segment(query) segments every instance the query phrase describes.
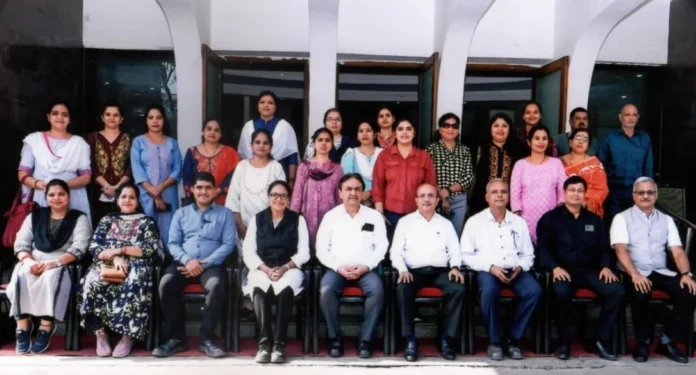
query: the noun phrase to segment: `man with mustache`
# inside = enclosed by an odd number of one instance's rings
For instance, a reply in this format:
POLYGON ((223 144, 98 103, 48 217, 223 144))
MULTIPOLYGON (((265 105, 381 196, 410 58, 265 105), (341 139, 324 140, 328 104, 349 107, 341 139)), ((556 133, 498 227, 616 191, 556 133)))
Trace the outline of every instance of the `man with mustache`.
POLYGON ((519 343, 543 295, 541 287, 529 271, 534 261, 534 250, 527 224, 522 218, 506 209, 509 198, 509 188, 503 179, 491 179, 486 188, 486 200, 490 207, 471 217, 466 223, 461 240, 463 263, 476 272, 480 293, 482 315, 489 338, 488 355, 493 360, 503 360, 503 351, 498 316, 498 305, 501 289, 505 286, 512 289, 520 301, 510 331, 507 353, 510 358, 520 360, 524 358, 519 343))
MULTIPOLYGON (((569 123, 571 127, 570 131, 560 134, 555 138, 555 142, 558 154, 558 158, 570 153, 570 142, 569 137, 572 131, 577 128, 589 128, 589 120, 588 111, 582 107, 577 107, 572 110, 570 114, 569 123)), ((593 136, 586 154, 590 156, 594 156, 598 153, 599 144, 594 136, 593 136)))
POLYGON ((449 339, 460 337, 460 318, 466 290, 463 276, 458 269, 461 264, 461 253, 456 232, 451 222, 435 212, 438 201, 438 191, 433 185, 423 184, 418 188, 415 199, 418 211, 402 217, 397 225, 390 253, 392 264, 399 273, 396 287, 398 306, 401 316, 402 335, 406 341, 404 356, 407 361, 417 361, 418 351, 414 328, 414 301, 416 292, 424 286, 435 286, 444 292, 444 307, 442 313, 442 335, 438 338, 442 357, 448 360, 453 360, 457 352, 449 345, 449 339))
POLYGON ((633 185, 633 196, 634 206, 616 215, 612 223, 610 233, 610 241, 615 250, 621 269, 624 273, 624 285, 632 310, 633 323, 637 344, 633 352, 633 359, 638 362, 648 361, 651 328, 650 299, 652 290, 660 290, 668 294, 674 307, 669 314, 657 351, 675 361, 682 363, 688 363, 688 357, 676 347, 676 341, 684 336, 694 334, 686 331, 688 319, 693 319, 693 314, 696 303, 696 283, 690 270, 689 260, 683 248, 677 228, 672 218, 655 208, 657 197, 657 185, 650 177, 639 177, 633 185), (669 269, 667 263, 668 251, 673 257, 677 272, 669 269))
POLYGON ((370 358, 372 354, 372 338, 384 305, 385 292, 383 282, 375 270, 384 258, 389 245, 386 234, 386 227, 382 215, 374 209, 361 205, 361 197, 365 186, 361 175, 353 173, 344 175, 339 182, 339 194, 343 203, 330 211, 323 218, 318 230, 316 242, 316 254, 319 261, 326 269, 320 283, 320 307, 326 321, 330 344, 329 353, 331 357, 340 357, 343 353, 343 343, 340 325, 340 298, 345 287, 351 285, 359 286, 366 298, 364 309, 364 319, 360 332, 360 342, 358 348, 359 358, 370 358))

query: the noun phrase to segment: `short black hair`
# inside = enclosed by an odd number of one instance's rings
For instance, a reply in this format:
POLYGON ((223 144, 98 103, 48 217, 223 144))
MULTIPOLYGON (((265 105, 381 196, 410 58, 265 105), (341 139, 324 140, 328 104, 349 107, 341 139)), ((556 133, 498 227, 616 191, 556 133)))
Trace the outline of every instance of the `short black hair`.
POLYGON ((290 194, 291 190, 289 184, 284 180, 276 180, 270 184, 266 194, 270 195, 273 188, 280 185, 281 186, 285 189, 288 194, 290 194))
POLYGON ((271 96, 273 100, 277 107, 278 101, 278 98, 274 92, 269 90, 265 90, 261 92, 258 97, 257 104, 258 104, 263 97, 267 96, 271 96))
POLYGON ((361 184, 363 191, 365 188, 365 184, 364 180, 360 174, 356 173, 349 173, 344 175, 343 175, 339 181, 338 188, 339 186, 339 190, 342 190, 343 184, 347 181, 351 179, 354 179, 358 180, 361 184))
POLYGON ((568 186, 571 185, 578 184, 578 183, 582 184, 585 190, 587 190, 587 184, 586 180, 582 177, 577 175, 572 175, 566 179, 563 185, 563 190, 567 190, 568 186))
POLYGON ((211 173, 207 172, 198 172, 195 177, 193 181, 194 186, 196 182, 200 181, 207 182, 211 183, 215 188, 216 184, 214 176, 211 173))
POLYGON ((586 109, 582 107, 575 107, 570 113, 570 119, 572 119, 576 113, 580 113, 580 112, 584 113, 588 113, 587 109, 586 109))

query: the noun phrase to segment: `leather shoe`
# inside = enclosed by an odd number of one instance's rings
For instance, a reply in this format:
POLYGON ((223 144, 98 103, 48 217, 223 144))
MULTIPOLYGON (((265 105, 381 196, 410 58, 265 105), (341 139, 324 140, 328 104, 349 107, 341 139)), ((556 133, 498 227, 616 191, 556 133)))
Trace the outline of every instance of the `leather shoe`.
POLYGON ((500 345, 496 345, 490 344, 487 349, 487 356, 492 360, 498 361, 502 361, 504 359, 502 347, 500 345))
POLYGON ((512 344, 511 343, 508 347, 508 356, 512 359, 516 360, 520 360, 524 359, 524 356, 522 351, 519 347, 519 346, 512 344))
POLYGON ((216 344, 214 340, 204 340, 199 344, 198 349, 201 352, 205 353, 208 357, 215 358, 221 358, 226 356, 227 354, 221 347, 216 344))
POLYGON ((615 354, 611 353, 609 346, 605 346, 601 341, 596 341, 594 350, 598 355, 600 358, 611 361, 615 361, 618 360, 618 356, 615 354))
POLYGON ((371 342, 365 341, 360 341, 358 348, 358 354, 359 358, 366 359, 371 358, 373 355, 371 342))
POLYGON ((657 348, 656 352, 660 354, 664 355, 668 358, 676 362, 683 363, 688 363, 688 359, 685 354, 680 351, 673 343, 663 344, 660 343, 657 348))
POLYGON ((416 339, 408 339, 406 343, 406 347, 404 353, 404 357, 407 361, 412 362, 414 362, 418 360, 419 355, 418 350, 417 343, 416 339))
POLYGON ((329 352, 329 356, 333 358, 338 358, 342 356, 343 354, 343 344, 341 339, 332 339, 330 343, 329 352))
POLYGON ((158 347, 154 349, 152 355, 155 357, 163 358, 168 357, 177 353, 182 352, 188 350, 186 342, 178 339, 169 339, 168 341, 158 347))
POLYGON ((440 351, 443 358, 447 360, 454 360, 456 356, 456 352, 450 345, 447 339, 443 339, 440 343, 440 351))
POLYGON ((648 344, 641 344, 634 349, 632 354, 633 358, 636 362, 647 362, 649 355, 649 348, 648 344))
POLYGON ((565 344, 561 344, 557 349, 555 353, 556 358, 557 358, 564 361, 569 359, 570 357, 570 353, 569 346, 565 344))

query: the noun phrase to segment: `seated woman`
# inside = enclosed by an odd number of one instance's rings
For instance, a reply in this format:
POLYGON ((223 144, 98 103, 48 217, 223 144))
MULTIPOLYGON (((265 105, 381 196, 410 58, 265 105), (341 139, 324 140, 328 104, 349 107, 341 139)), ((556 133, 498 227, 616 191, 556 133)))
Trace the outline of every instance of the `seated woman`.
POLYGON ((288 202, 290 195, 290 186, 284 181, 275 181, 269 186, 268 195, 270 207, 258 213, 249 223, 243 247, 243 260, 250 271, 246 283, 242 288, 245 295, 252 297, 255 314, 260 324, 260 336, 259 347, 256 357, 257 363, 285 363, 285 342, 288 327, 292 314, 294 297, 303 290, 304 275, 299 268, 309 260, 308 228, 304 218, 297 213, 288 209, 288 202), (275 334, 271 334, 272 303, 276 302, 276 315, 275 334))
POLYGON ((152 294, 153 265, 163 257, 163 250, 156 221, 140 212, 139 205, 139 189, 132 183, 128 182, 116 190, 117 205, 120 212, 107 215, 101 219, 89 245, 89 250, 94 262, 81 282, 78 304, 81 318, 81 326, 94 332, 97 339, 96 354, 101 357, 112 355, 117 358, 124 358, 130 353, 134 340, 143 340, 147 337, 148 321, 153 303, 152 294), (102 280, 101 269, 103 264, 113 265, 114 269, 126 274, 125 282, 111 282, 102 280), (106 329, 123 336, 112 353, 106 329))
POLYGON ((13 272, 7 290, 7 295, 11 304, 10 313, 17 320, 16 349, 17 354, 42 353, 48 349, 51 338, 56 329, 55 319, 62 321, 66 313, 70 296, 72 281, 66 265, 72 263, 81 258, 86 251, 91 233, 91 222, 83 212, 69 209, 70 189, 65 181, 55 179, 46 184, 45 197, 48 207, 38 208, 26 218, 17 234, 14 246, 14 252, 19 261, 13 272), (31 317, 40 318, 40 328, 32 345, 31 337, 34 327, 31 317))

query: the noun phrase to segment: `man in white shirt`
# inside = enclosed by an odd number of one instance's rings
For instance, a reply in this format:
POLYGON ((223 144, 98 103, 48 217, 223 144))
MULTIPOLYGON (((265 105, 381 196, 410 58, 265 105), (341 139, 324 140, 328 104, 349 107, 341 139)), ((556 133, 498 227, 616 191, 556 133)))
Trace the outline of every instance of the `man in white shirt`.
POLYGON ((361 196, 365 186, 362 177, 358 174, 345 174, 339 182, 339 193, 343 203, 330 211, 323 218, 317 233, 316 246, 317 258, 327 269, 320 283, 320 306, 326 321, 330 343, 329 353, 331 357, 340 357, 343 352, 342 334, 340 327, 340 297, 345 287, 351 285, 359 286, 366 298, 364 309, 364 319, 360 332, 360 341, 358 352, 360 358, 370 358, 372 354, 372 337, 384 305, 384 288, 382 280, 375 271, 387 252, 388 244, 384 219, 378 211, 361 205, 361 196))
POLYGON ((542 289, 532 275, 528 272, 534 261, 534 251, 528 227, 524 220, 506 209, 509 198, 509 186, 501 179, 492 179, 486 187, 486 198, 489 208, 471 217, 466 224, 461 240, 463 263, 477 272, 477 278, 480 294, 482 315, 489 337, 488 356, 494 360, 503 360, 498 318, 498 305, 501 288, 506 287, 512 289, 520 300, 510 331, 506 354, 513 359, 524 359, 524 355, 518 345, 542 297, 542 289))
POLYGON ((416 202, 417 211, 402 217, 397 225, 390 253, 392 265, 399 273, 396 287, 398 306, 401 316, 402 336, 406 341, 404 356, 407 361, 417 361, 418 351, 414 328, 414 302, 417 291, 426 286, 435 286, 444 292, 444 308, 441 314, 442 320, 442 333, 439 339, 441 355, 448 360, 453 360, 457 352, 449 345, 448 338, 457 338, 460 334, 460 318, 466 290, 463 276, 458 269, 461 264, 461 252, 456 232, 451 222, 435 212, 439 200, 437 188, 429 184, 423 184, 417 190, 416 202))
POLYGON ((610 232, 610 241, 616 252, 620 267, 624 274, 624 285, 628 300, 631 304, 634 330, 638 344, 633 353, 634 361, 643 362, 648 360, 651 327, 650 304, 650 292, 654 289, 666 292, 670 297, 674 305, 657 348, 658 352, 677 362, 688 363, 688 358, 673 343, 686 331, 688 319, 692 319, 696 300, 696 283, 690 270, 689 260, 682 246, 678 231, 672 218, 654 208, 657 197, 657 186, 650 177, 639 177, 633 187, 634 206, 616 215, 613 220, 610 232), (672 255, 678 272, 667 269, 667 248, 672 255))

